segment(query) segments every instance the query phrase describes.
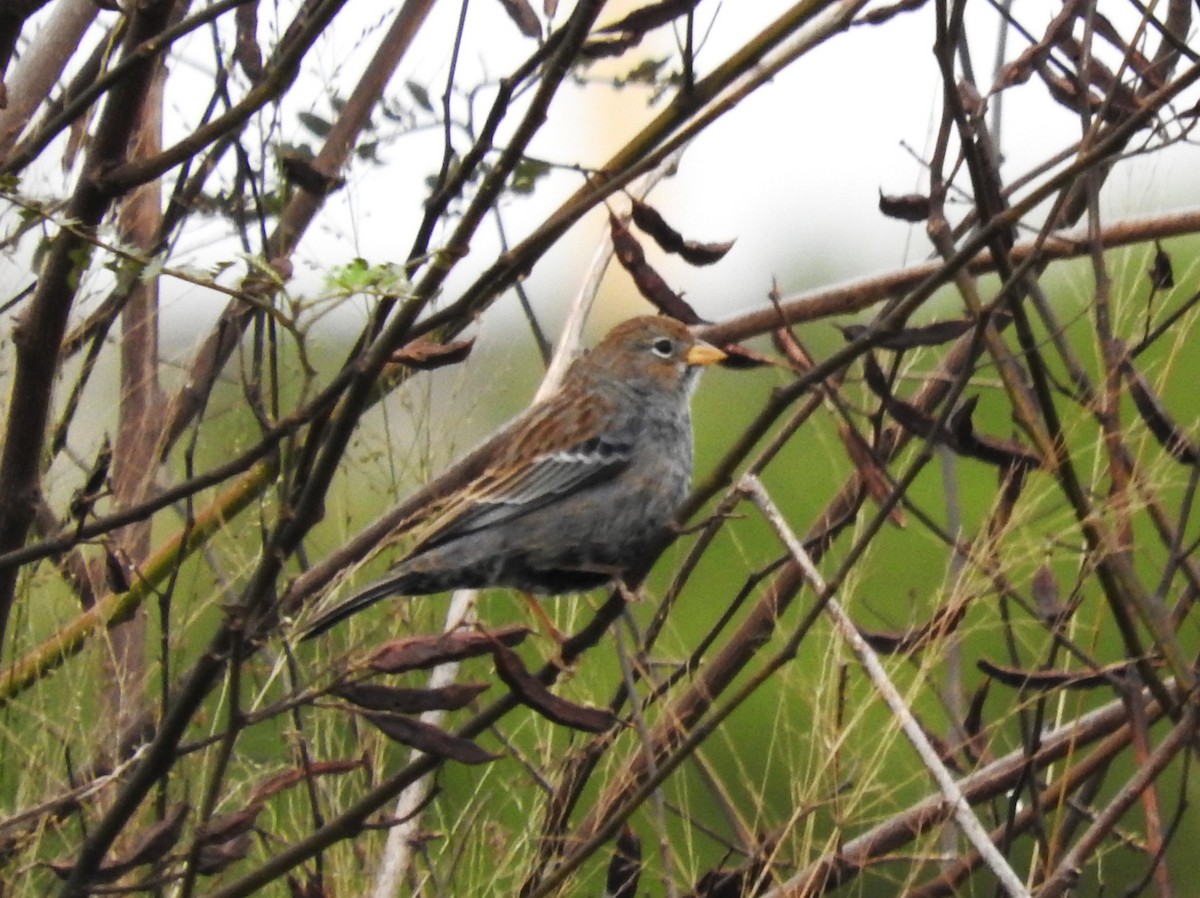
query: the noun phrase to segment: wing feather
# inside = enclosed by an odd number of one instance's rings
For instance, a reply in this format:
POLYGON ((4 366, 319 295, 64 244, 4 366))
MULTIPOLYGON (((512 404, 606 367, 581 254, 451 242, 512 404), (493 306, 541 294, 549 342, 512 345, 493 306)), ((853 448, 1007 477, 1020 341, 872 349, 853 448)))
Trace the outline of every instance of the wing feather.
POLYGON ((517 421, 511 429, 498 435, 503 450, 473 481, 446 498, 442 506, 433 511, 416 546, 410 551, 409 556, 472 532, 511 521, 615 475, 629 463, 635 435, 631 429, 603 429, 613 421, 606 404, 595 402, 583 408, 552 399, 517 421))

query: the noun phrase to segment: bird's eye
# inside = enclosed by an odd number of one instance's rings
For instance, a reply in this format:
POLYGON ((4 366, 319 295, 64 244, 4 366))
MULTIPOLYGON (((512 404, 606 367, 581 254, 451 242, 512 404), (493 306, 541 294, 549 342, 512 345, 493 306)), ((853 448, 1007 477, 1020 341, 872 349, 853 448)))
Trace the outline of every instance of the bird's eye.
POLYGON ((669 358, 673 353, 674 349, 674 345, 673 341, 667 338, 660 338, 653 343, 651 347, 652 351, 658 356, 662 358, 669 358))

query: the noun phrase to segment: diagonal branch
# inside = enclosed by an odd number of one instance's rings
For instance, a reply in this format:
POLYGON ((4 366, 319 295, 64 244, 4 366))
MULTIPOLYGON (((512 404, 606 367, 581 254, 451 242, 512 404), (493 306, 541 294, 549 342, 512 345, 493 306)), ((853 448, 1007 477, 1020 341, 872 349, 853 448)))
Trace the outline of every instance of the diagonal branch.
MULTIPOLYGON (((825 607, 837 629, 857 656, 876 689, 897 719, 902 729, 941 791, 963 833, 984 859, 1007 893, 1015 898, 1029 898, 1029 891, 994 845, 957 784, 888 676, 877 656, 863 638, 836 598, 831 595, 826 600, 825 607)), ((819 593, 827 591, 824 579, 756 476, 746 475, 738 488, 751 498, 788 549, 809 584, 819 593)))

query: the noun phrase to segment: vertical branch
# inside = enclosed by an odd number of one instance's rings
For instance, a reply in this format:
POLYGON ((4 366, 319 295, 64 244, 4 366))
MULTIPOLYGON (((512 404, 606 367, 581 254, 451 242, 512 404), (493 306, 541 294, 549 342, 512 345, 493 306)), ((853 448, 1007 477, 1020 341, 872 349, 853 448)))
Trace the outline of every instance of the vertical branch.
MULTIPOLYGON (((133 287, 121 315, 120 365, 120 392, 113 469, 113 497, 118 508, 139 504, 149 496, 157 470, 156 433, 161 414, 158 378, 158 278, 141 280, 133 287)), ((136 712, 141 696, 145 670, 144 658, 146 623, 143 606, 128 620, 110 631, 109 679, 103 696, 109 718, 119 724, 111 733, 122 733, 136 712)), ((154 247, 161 223, 161 184, 157 179, 134 190, 122 205, 117 223, 124 242, 148 252, 154 247)), ((162 110, 166 73, 162 65, 156 68, 152 83, 137 117, 137 131, 130 154, 134 159, 159 152, 162 138, 162 110)), ((151 522, 147 520, 117 530, 110 550, 135 561, 137 569, 151 551, 151 522)))
MULTIPOLYGON (((394 818, 400 822, 389 830, 383 853, 375 870, 372 898, 390 898, 400 893, 400 883, 413 874, 412 865, 417 855, 416 847, 423 818, 422 812, 435 788, 434 775, 432 771, 405 788, 396 799, 394 818)), ((455 591, 447 609, 444 632, 450 632, 461 627, 469 627, 477 623, 476 602, 479 591, 464 589, 455 591)), ((434 668, 427 681, 427 688, 432 690, 451 685, 457 680, 461 667, 461 662, 446 662, 434 668)), ((427 711, 420 715, 421 723, 439 726, 446 715, 444 711, 427 711)), ((414 748, 409 757, 409 763, 416 763, 423 753, 414 748)))
MULTIPOLYGON (((157 54, 138 61, 110 93, 79 181, 64 216, 72 225, 58 230, 39 276, 38 288, 13 334, 16 362, 0 459, 0 553, 22 546, 34 513, 40 482, 40 468, 59 350, 90 250, 85 236, 96 228, 110 207, 113 197, 98 187, 97 179, 104 169, 123 158, 134 124, 128 110, 141 108, 157 63, 157 54)), ((126 47, 133 47, 163 30, 174 0, 152 0, 135 8, 126 39, 126 47)), ((0 570, 0 648, 11 612, 18 569, 11 567, 0 570)))
POLYGON ((27 18, 37 12, 49 0, 10 0, 0 5, 0 106, 4 105, 6 93, 2 78, 14 51, 21 32, 27 18))
POLYGON ((64 0, 56 6, 54 13, 36 33, 7 84, 8 107, 0 109, 0 159, 8 154, 40 105, 45 101, 89 26, 96 17, 98 6, 93 0, 64 0))

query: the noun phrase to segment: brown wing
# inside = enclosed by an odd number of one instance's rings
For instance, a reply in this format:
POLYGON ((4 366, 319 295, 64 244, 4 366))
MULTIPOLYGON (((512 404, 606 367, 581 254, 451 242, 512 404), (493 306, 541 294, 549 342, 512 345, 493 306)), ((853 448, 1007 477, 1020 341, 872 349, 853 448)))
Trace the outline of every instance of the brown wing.
POLYGON ((610 404, 598 399, 583 407, 561 394, 535 408, 496 437, 496 459, 472 481, 445 498, 430 516, 417 545, 410 551, 410 555, 480 529, 503 524, 618 474, 630 461, 635 433, 631 430, 620 432, 605 428, 613 421, 610 404))

